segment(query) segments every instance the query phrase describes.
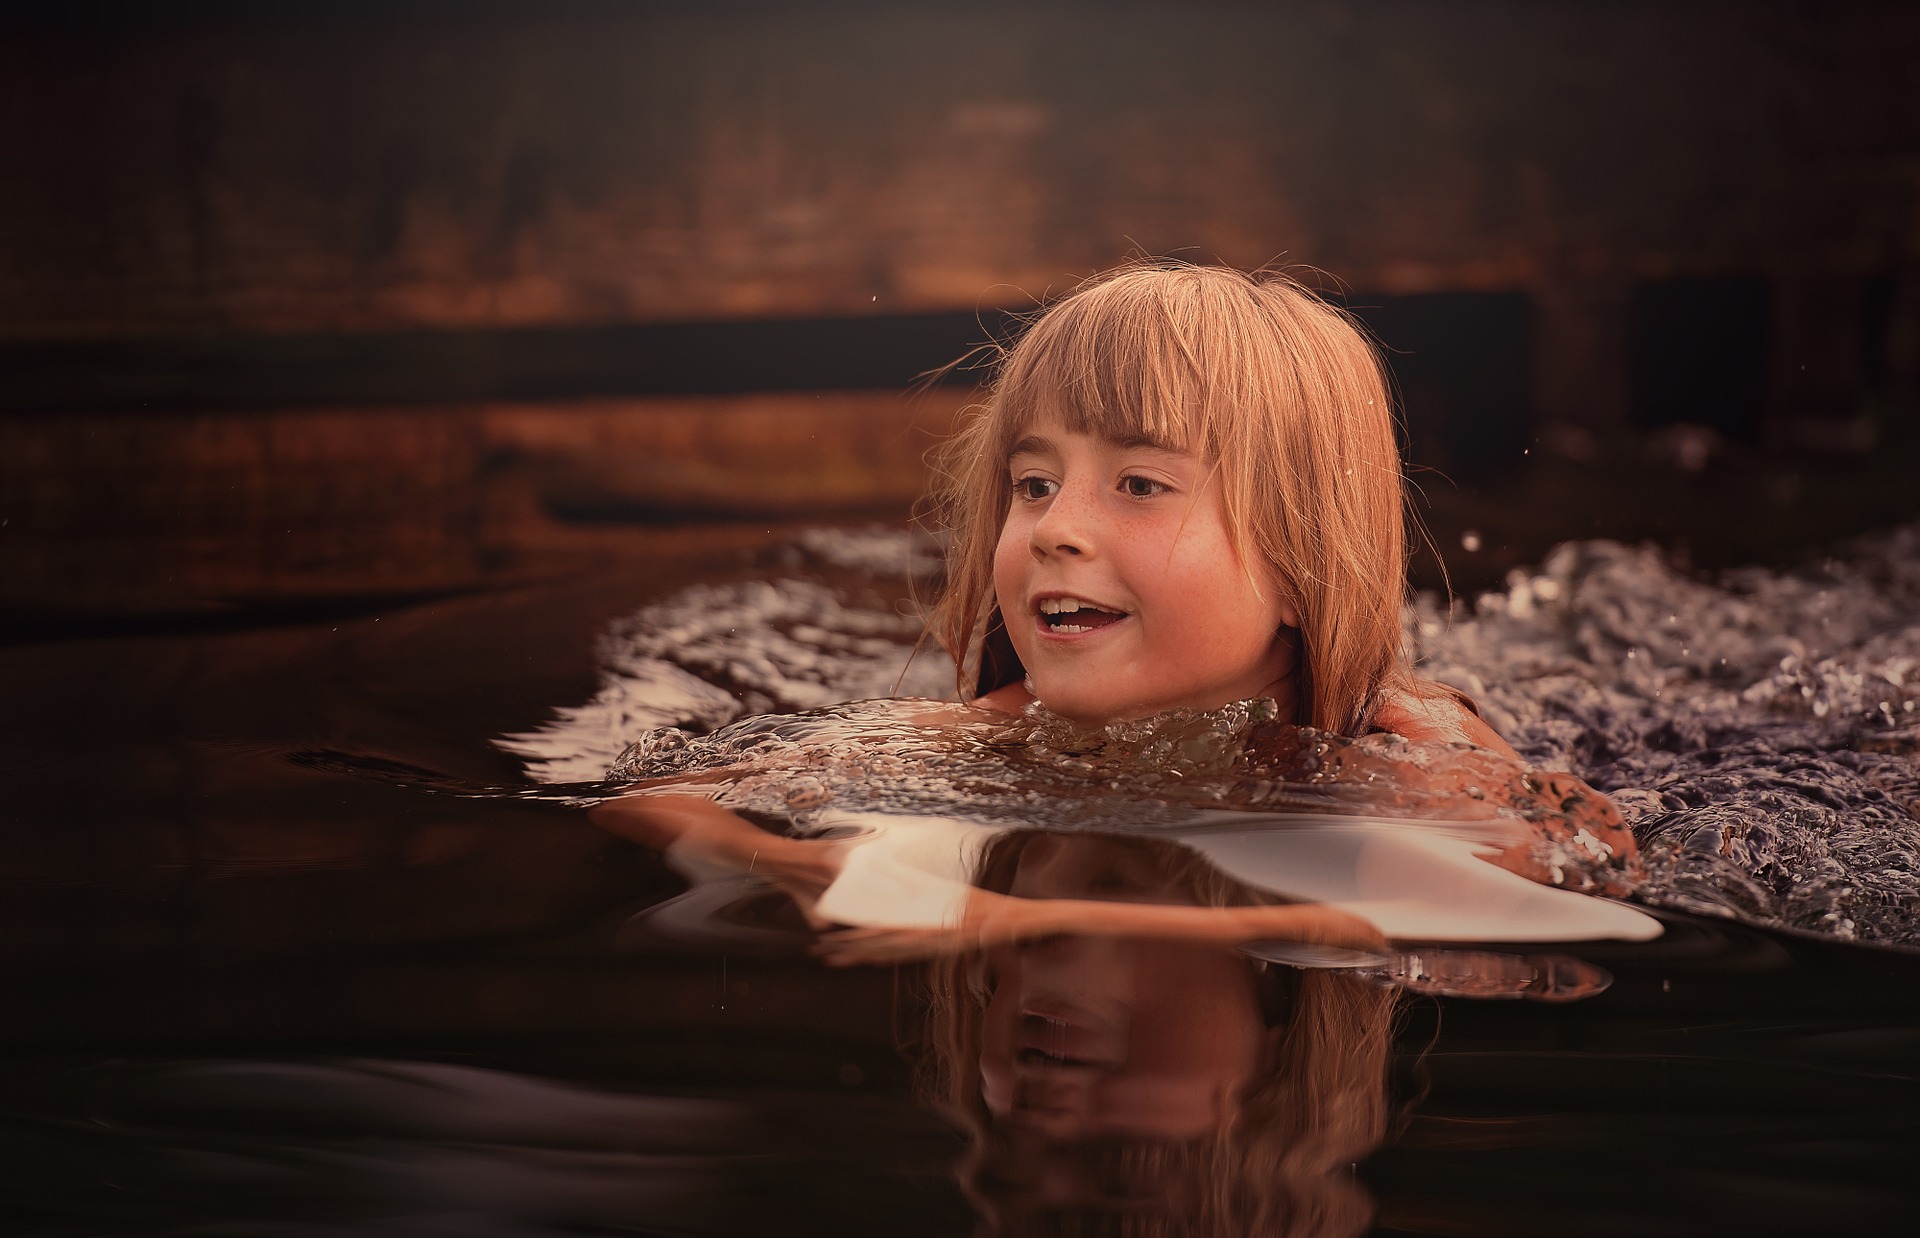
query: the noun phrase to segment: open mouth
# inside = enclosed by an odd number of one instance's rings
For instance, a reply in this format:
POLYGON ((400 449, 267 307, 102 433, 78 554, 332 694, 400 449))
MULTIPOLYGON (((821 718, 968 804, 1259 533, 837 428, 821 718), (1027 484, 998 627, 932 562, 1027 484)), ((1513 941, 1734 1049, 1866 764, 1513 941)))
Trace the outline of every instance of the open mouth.
POLYGON ((1021 1019, 1016 1061, 1027 1067, 1041 1069, 1082 1068, 1117 1065, 1123 1059, 1116 1056, 1117 1048, 1109 1042, 1110 1038, 1093 1028, 1028 1012, 1021 1019))
POLYGON ((1109 609, 1073 597, 1041 598, 1035 606, 1038 618, 1050 631, 1065 635, 1081 634, 1098 630, 1126 618, 1127 613, 1109 609))

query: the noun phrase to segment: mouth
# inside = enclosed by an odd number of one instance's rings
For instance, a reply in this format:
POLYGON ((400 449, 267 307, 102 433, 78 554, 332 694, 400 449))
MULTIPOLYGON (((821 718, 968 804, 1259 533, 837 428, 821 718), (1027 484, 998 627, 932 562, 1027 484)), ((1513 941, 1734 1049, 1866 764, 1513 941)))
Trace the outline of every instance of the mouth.
POLYGON ((1022 1015, 1014 1059, 1022 1066, 1032 1070, 1066 1070, 1113 1066, 1123 1059, 1112 1035, 1076 1022, 1029 1011, 1022 1015))
POLYGON ((1108 627, 1129 617, 1127 612, 1071 596, 1049 596, 1036 599, 1033 611, 1039 623, 1049 632, 1061 635, 1082 635, 1108 627))

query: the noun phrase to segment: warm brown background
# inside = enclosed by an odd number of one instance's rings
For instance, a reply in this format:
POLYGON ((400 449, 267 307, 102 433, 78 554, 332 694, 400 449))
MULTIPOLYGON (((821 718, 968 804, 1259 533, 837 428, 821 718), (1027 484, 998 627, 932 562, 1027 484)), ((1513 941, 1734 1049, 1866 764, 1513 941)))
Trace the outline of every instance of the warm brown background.
MULTIPOLYGON (((1539 550, 1543 535, 1667 533, 1715 544, 1697 521, 1731 506, 1769 538, 1902 516, 1920 314, 1920 110, 1911 105, 1920 13, 1898 5, 1462 3, 1443 4, 516 4, 88 5, 0 26, 0 357, 16 375, 0 402, 0 603, 35 621, 450 590, 608 561, 673 523, 901 512, 921 484, 920 455, 967 395, 961 387, 903 400, 910 372, 854 390, 755 391, 757 370, 717 394, 648 390, 645 372, 600 391, 527 388, 479 397, 431 368, 400 397, 378 383, 312 395, 267 363, 264 395, 204 400, 208 372, 289 339, 321 358, 463 331, 482 356, 501 331, 849 318, 1017 308, 1135 252, 1253 265, 1285 259, 1331 271, 1363 306, 1458 292, 1521 297, 1525 344, 1486 361, 1520 374, 1528 452, 1461 491, 1427 477, 1443 545, 1465 524, 1493 528, 1487 572, 1539 550), (1644 396, 1731 304, 1759 324, 1720 349, 1751 367, 1752 409, 1687 416, 1644 396), (1691 446, 1674 419, 1721 427, 1691 446)), ((1409 389, 1416 462, 1426 419, 1476 414, 1409 389)), ((1430 462, 1480 478, 1460 452, 1430 462)))

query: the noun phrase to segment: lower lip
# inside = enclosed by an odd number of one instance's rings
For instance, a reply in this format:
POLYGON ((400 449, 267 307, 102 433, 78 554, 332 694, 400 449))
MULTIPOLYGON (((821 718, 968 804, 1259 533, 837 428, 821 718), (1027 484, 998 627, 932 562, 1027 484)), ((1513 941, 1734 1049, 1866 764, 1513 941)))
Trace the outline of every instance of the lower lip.
POLYGON ((1046 1015, 1030 1009, 1025 1011, 1017 1041, 1017 1048, 1071 1059, 1074 1064, 1085 1066, 1114 1065, 1124 1060, 1123 1039, 1118 1030, 1098 1022, 1089 1022, 1085 1016, 1046 1015))
POLYGON ((1118 629, 1130 620, 1131 616, 1124 615, 1119 619, 1106 624, 1081 631, 1063 631, 1048 623, 1043 617, 1036 615, 1034 621, 1037 632, 1042 637, 1060 641, 1078 641, 1090 639, 1118 629))

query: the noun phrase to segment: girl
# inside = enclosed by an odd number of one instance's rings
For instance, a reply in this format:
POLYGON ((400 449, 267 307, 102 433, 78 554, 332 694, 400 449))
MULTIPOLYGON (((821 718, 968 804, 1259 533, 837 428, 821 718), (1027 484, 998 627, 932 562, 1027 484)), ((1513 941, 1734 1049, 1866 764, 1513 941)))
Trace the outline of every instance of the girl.
MULTIPOLYGON (((1034 709, 1086 724, 1109 724, 1178 709, 1210 710, 1251 698, 1272 698, 1281 718, 1333 734, 1326 765, 1370 785, 1384 757, 1363 738, 1373 733, 1472 746, 1453 762, 1395 761, 1399 785, 1462 798, 1463 815, 1482 816, 1492 803, 1543 805, 1558 833, 1618 870, 1633 860, 1633 841, 1608 801, 1565 775, 1531 775, 1461 695, 1413 676, 1402 644, 1405 573, 1403 486, 1385 380, 1375 351, 1351 321, 1287 277, 1158 261, 1135 263, 1090 281, 1043 312, 1002 358, 986 399, 944 450, 935 517, 947 534, 947 583, 932 612, 932 631, 956 661, 961 708, 929 706, 917 720, 952 723, 1034 709)), ((632 838, 770 875, 806 907, 835 880, 841 861, 831 847, 761 832, 714 801, 725 772, 643 788, 592 810, 597 823, 632 838)), ((1332 907, 1288 906, 1260 935, 1365 946, 1379 943, 1377 932, 1332 907)), ((981 890, 961 926, 979 945, 1047 931, 1032 909, 981 890)), ((1531 877, 1551 876, 1516 845, 1500 861, 1531 877)))
POLYGON ((1004 357, 986 402, 946 448, 936 518, 948 535, 948 585, 934 612, 934 631, 958 663, 961 698, 991 709, 1016 710, 1036 700, 1058 715, 1101 722, 1268 695, 1297 723, 1351 736, 1381 729, 1414 738, 1466 742, 1514 755, 1457 694, 1413 677, 1402 644, 1406 554, 1403 483, 1386 385, 1376 351, 1349 319, 1284 275, 1144 261, 1093 279, 1046 311, 1004 357))

